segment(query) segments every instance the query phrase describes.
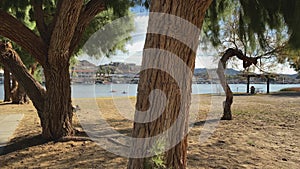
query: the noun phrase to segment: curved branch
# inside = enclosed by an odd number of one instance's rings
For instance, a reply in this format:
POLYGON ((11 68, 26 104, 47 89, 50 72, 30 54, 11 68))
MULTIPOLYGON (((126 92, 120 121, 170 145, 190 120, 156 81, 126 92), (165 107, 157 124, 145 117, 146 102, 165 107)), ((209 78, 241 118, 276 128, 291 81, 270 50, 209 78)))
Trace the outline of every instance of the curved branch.
POLYGON ((229 50, 228 48, 222 57, 220 61, 222 62, 224 70, 226 68, 226 64, 229 59, 234 56, 235 56, 239 59, 243 61, 243 67, 246 68, 253 64, 256 65, 257 63, 257 59, 259 58, 254 58, 245 56, 242 52, 243 51, 241 51, 237 49, 229 48, 229 50))
POLYGON ((39 32, 41 37, 44 41, 44 42, 48 43, 50 38, 50 37, 47 26, 44 20, 44 12, 42 8, 43 2, 43 0, 32 0, 32 4, 34 11, 34 18, 36 22, 36 26, 39 32))
POLYGON ((83 7, 79 17, 77 27, 76 25, 74 36, 71 42, 70 51, 73 55, 73 53, 76 49, 87 27, 94 18, 96 15, 105 10, 106 10, 106 6, 104 0, 91 0, 83 7))
POLYGON ((32 31, 19 21, 17 19, 10 15, 6 12, 0 9, 0 18, 1 22, 0 27, 0 35, 10 39, 15 42, 28 52, 43 66, 45 65, 46 58, 47 52, 47 47, 43 40, 32 31))
POLYGON ((253 58, 245 56, 240 50, 236 49, 228 48, 230 49, 227 49, 221 58, 218 65, 217 73, 219 77, 222 87, 225 92, 226 96, 226 100, 224 101, 223 108, 223 115, 222 120, 230 120, 232 119, 231 106, 233 102, 233 94, 226 80, 225 72, 226 66, 227 61, 232 57, 235 56, 239 58, 241 60, 243 60, 244 68, 248 67, 253 64, 256 65, 257 63, 257 58, 253 58))
POLYGON ((2 43, 0 40, 0 63, 4 65, 4 67, 8 69, 12 73, 19 83, 24 87, 26 92, 32 101, 40 116, 42 115, 43 110, 46 90, 37 82, 27 70, 25 66, 19 56, 12 48, 11 44, 9 43, 2 43))

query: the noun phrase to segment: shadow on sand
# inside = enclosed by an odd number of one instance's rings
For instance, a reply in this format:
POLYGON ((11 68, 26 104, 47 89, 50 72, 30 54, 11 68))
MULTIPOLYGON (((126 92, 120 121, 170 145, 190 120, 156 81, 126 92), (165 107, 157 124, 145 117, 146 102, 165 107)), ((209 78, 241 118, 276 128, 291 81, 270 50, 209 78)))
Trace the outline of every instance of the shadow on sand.
POLYGON ((189 125, 190 127, 195 126, 202 126, 206 123, 217 123, 221 120, 219 119, 211 119, 209 120, 205 120, 199 121, 192 123, 189 125))
POLYGON ((3 151, 0 151, 0 156, 3 155, 9 154, 9 153, 20 150, 35 146, 44 144, 48 142, 50 142, 49 141, 45 139, 44 139, 41 134, 32 136, 24 137, 19 137, 15 138, 16 140, 9 143, 4 148, 3 146, 3 151))

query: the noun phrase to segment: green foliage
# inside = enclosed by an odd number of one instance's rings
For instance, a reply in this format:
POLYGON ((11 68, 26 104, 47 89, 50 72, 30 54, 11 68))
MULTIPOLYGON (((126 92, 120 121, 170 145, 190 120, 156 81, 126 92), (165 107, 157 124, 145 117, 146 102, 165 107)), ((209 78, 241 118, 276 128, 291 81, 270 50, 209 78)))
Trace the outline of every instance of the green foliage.
MULTIPOLYGON (((35 60, 29 53, 22 49, 23 48, 19 46, 13 42, 11 42, 14 49, 19 55, 26 67, 28 67, 37 61, 35 61, 35 60)), ((0 41, 10 41, 7 38, 1 37, 0 36, 0 41)))
POLYGON ((213 1, 210 7, 207 12, 204 23, 203 28, 205 34, 213 45, 216 46, 220 44, 221 42, 219 38, 220 34, 220 25, 225 22, 223 21, 225 20, 224 17, 229 16, 233 9, 230 7, 235 6, 230 4, 231 1, 229 0, 219 0, 217 1, 213 1))
MULTIPOLYGON (((2 10, 8 11, 11 15, 15 17, 28 27, 28 28, 33 29, 35 28, 35 23, 31 21, 30 16, 29 18, 30 5, 30 1, 28 0, 18 0, 14 1, 8 0, 3 0, 1 1, 0 2, 0 6, 2 10)), ((34 63, 36 61, 24 50, 22 50, 22 48, 13 42, 11 42, 13 46, 16 51, 20 56, 23 62, 27 67, 34 63)), ((10 40, 4 37, 0 37, 0 40, 4 41, 8 41, 10 40)))
POLYGON ((131 39, 130 34, 134 29, 133 20, 128 11, 128 15, 120 19, 117 19, 118 16, 114 15, 114 10, 111 8, 102 12, 94 19, 85 33, 80 44, 81 48, 85 44, 83 51, 90 56, 97 58, 104 56, 108 57, 113 54, 114 54, 119 50, 126 53, 125 47, 126 43, 131 39))
POLYGON ((166 141, 164 139, 160 139, 156 141, 154 145, 150 151, 154 154, 154 156, 150 158, 148 162, 146 162, 145 167, 146 168, 163 169, 165 169, 166 168, 164 158, 164 153, 166 145, 166 141))
POLYGON ((44 82, 43 81, 43 76, 42 78, 43 70, 41 66, 38 66, 36 70, 33 75, 34 79, 40 83, 44 82))
POLYGON ((289 40, 289 44, 294 48, 300 49, 300 43, 299 38, 300 40, 300 31, 299 33, 300 27, 300 9, 299 11, 300 5, 300 1, 298 0, 281 0, 281 8, 280 10, 282 14, 289 29, 291 36, 289 40))
MULTIPOLYGON (((125 16, 129 14, 129 7, 135 4, 130 0, 118 0, 112 1, 106 0, 105 2, 107 5, 107 10, 100 13, 94 18, 88 26, 83 35, 77 49, 75 49, 75 55, 79 55, 82 51, 81 49, 82 47, 90 37, 93 34, 97 31, 103 28, 103 26, 107 24, 120 17, 125 16)), ((119 23, 118 28, 114 28, 115 34, 119 36, 111 36, 115 43, 115 45, 108 48, 107 41, 103 41, 94 44, 88 47, 88 49, 90 56, 99 57, 108 56, 114 53, 118 50, 125 51, 125 46, 126 42, 131 38, 129 34, 133 29, 133 20, 128 18, 127 23, 119 23), (103 52, 99 54, 99 47, 103 52)), ((15 17, 19 20, 30 29, 34 31, 37 35, 41 34, 39 33, 36 27, 34 16, 34 10, 32 6, 32 0, 0 0, 0 9, 6 11, 10 14, 15 17)), ((50 27, 50 24, 52 24, 55 14, 57 5, 57 0, 50 0, 46 1, 42 1, 42 6, 44 14, 44 20, 47 27, 50 27)), ((20 56, 24 64, 28 67, 36 62, 28 53, 19 46, 12 42, 13 46, 16 51, 20 56)), ((76 63, 76 58, 71 56, 70 62, 72 67, 76 63)), ((34 76, 38 79, 42 79, 38 73, 42 71, 36 71, 34 76)), ((0 37, 0 40, 9 40, 5 38, 3 38, 0 37)), ((86 0, 85 4, 90 1, 86 0)))
POLYGON ((253 140, 249 140, 248 139, 247 144, 253 147, 257 146, 256 145, 254 141, 253 140))
POLYGON ((295 49, 288 46, 287 47, 278 58, 277 57, 279 63, 289 62, 288 63, 290 64, 291 68, 294 68, 294 70, 300 72, 300 50, 295 50, 295 49))
MULTIPOLYGON (((120 17, 125 16, 129 14, 129 7, 134 6, 134 1, 130 0, 114 0, 116 1, 105 0, 106 5, 108 10, 102 12, 95 17, 89 25, 84 34, 75 52, 77 55, 81 53, 81 48, 93 33, 94 33, 100 29, 105 25, 120 17)), ((6 11, 20 20, 28 27, 33 30, 38 34, 39 34, 35 26, 34 15, 34 11, 31 5, 31 0, 13 0, 15 1, 7 0, 2 0, 0 3, 1 9, 6 11)), ((50 0, 48 1, 43 1, 43 7, 45 24, 49 27, 52 22, 55 15, 56 10, 57 0, 50 0)), ((98 57, 103 56, 100 54, 106 54, 107 56, 113 53, 117 50, 124 50, 125 44, 130 38, 129 38, 119 40, 114 46, 103 53, 99 54, 99 52, 95 55, 96 51, 90 50, 92 52, 92 56, 96 56, 98 57)), ((121 29, 125 27, 132 27, 126 30, 133 30, 133 22, 131 21, 119 27, 121 29)), ((120 34, 124 33, 124 31, 119 31, 120 34)), ((90 1, 86 0, 85 4, 90 1)), ((100 46, 107 46, 102 44, 100 46)), ((94 44, 99 46, 100 44, 94 44)))
POLYGON ((29 4, 29 0, 13 0, 15 1, 9 0, 1 0, 0 2, 0 6, 2 10, 9 11, 9 13, 16 17, 17 18, 23 21, 26 20, 27 10, 30 3, 29 4))
POLYGON ((218 41, 220 25, 225 22, 224 18, 227 15, 239 15, 239 31, 240 37, 242 37, 250 42, 252 47, 256 45, 253 41, 257 38, 259 40, 259 44, 263 47, 265 47, 265 39, 264 34, 268 29, 277 30, 282 30, 283 25, 286 25, 289 32, 290 37, 289 41, 290 45, 294 48, 300 48, 300 41, 296 40, 300 38, 299 27, 300 29, 300 11, 298 10, 300 6, 300 1, 296 0, 276 0, 272 1, 266 0, 217 0, 212 3, 209 9, 205 21, 204 32, 210 32, 210 38, 215 46, 221 43, 218 41))
POLYGON ((299 42, 298 33, 299 18, 300 14, 298 14, 299 11, 297 7, 300 1, 294 0, 278 0, 270 2, 269 0, 217 0, 212 3, 207 13, 203 29, 207 39, 215 46, 219 46, 222 44, 225 48, 232 47, 240 49, 246 54, 250 56, 260 56, 273 50, 275 52, 265 56, 267 59, 262 58, 260 61, 261 66, 268 60, 275 63, 280 62, 280 63, 289 62, 292 67, 299 71, 300 68, 298 48, 300 48, 299 42), (271 56, 275 59, 270 59, 271 56))

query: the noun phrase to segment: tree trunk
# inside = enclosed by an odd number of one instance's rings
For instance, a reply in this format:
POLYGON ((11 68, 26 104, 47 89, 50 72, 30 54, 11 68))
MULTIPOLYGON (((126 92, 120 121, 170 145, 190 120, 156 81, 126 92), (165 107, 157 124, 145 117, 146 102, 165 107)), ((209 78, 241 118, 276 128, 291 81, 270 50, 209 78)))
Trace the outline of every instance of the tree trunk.
POLYGON ((4 65, 10 70, 25 89, 37 110, 40 118, 43 130, 43 136, 50 139, 57 139, 64 136, 68 136, 73 134, 72 119, 71 92, 69 72, 69 63, 70 57, 75 50, 85 30, 93 18, 100 12, 106 9, 105 1, 92 0, 86 3, 84 0, 70 0, 66 1, 58 1, 56 11, 53 19, 46 29, 43 17, 43 4, 37 1, 33 1, 34 12, 37 25, 41 37, 28 28, 14 17, 0 9, 0 16, 1 20, 0 29, 0 34, 12 40, 30 53, 39 63, 43 67, 46 80, 46 85, 47 91, 28 73, 22 62, 11 46, 0 42, 0 48, 1 52, 0 61, 4 65))
POLYGON ((19 86, 17 81, 15 77, 13 75, 12 77, 12 88, 11 93, 12 103, 15 104, 19 104, 19 102, 21 99, 21 97, 18 89, 19 87, 17 86, 19 86))
POLYGON ((157 12, 161 13, 150 13, 146 40, 143 54, 142 69, 144 69, 140 74, 136 107, 135 120, 132 136, 135 138, 144 138, 143 141, 133 141, 131 149, 131 155, 138 154, 141 158, 129 158, 128 169, 134 169, 153 168, 156 164, 149 156, 154 155, 150 153, 158 146, 158 142, 163 142, 164 147, 161 153, 164 157, 163 162, 167 168, 171 168, 178 169, 186 167, 187 138, 189 109, 191 98, 191 87, 197 47, 201 28, 206 11, 211 2, 210 0, 191 0, 167 1, 151 0, 150 12, 157 12), (156 97, 162 96, 154 90, 159 89, 166 97, 167 101, 165 102, 156 97), (145 117, 157 117, 159 118, 143 121, 145 117), (157 110, 158 107, 162 107, 162 113, 157 110))
POLYGON ((19 83, 23 86, 24 86, 24 89, 31 99, 33 103, 33 104, 37 110, 40 119, 44 118, 43 117, 44 102, 45 90, 31 75, 27 70, 25 66, 22 61, 18 55, 12 48, 11 44, 9 43, 4 43, 0 42, 0 63, 4 65, 17 79, 19 83))
POLYGON ((243 67, 246 68, 253 64, 256 65, 257 63, 257 59, 259 58, 254 58, 248 57, 241 52, 241 51, 237 49, 236 49, 231 48, 227 49, 221 58, 218 65, 217 73, 219 77, 221 85, 224 90, 226 95, 226 99, 223 103, 223 115, 221 119, 222 120, 232 120, 232 117, 231 106, 233 102, 233 94, 226 80, 225 71, 227 62, 231 57, 235 56, 239 59, 243 61, 243 67))
POLYGON ((222 120, 232 120, 232 117, 231 106, 233 102, 233 94, 227 82, 226 77, 224 72, 227 59, 224 63, 222 60, 220 60, 218 66, 217 73, 219 77, 220 81, 222 87, 225 92, 226 96, 226 100, 223 103, 223 115, 221 119, 222 120))
POLYGON ((42 134, 44 138, 58 139, 64 136, 73 136, 74 132, 72 124, 72 117, 73 115, 71 101, 71 93, 69 69, 69 63, 67 62, 62 64, 59 68, 50 67, 44 70, 45 77, 46 81, 47 95, 45 101, 44 114, 45 118, 41 121, 43 130, 42 134))
POLYGON ((42 134, 45 138, 54 139, 58 139, 65 136, 71 136, 75 133, 72 124, 72 119, 73 115, 71 101, 71 87, 69 69, 69 63, 72 53, 70 53, 70 47, 71 41, 74 36, 75 29, 77 24, 78 20, 84 1, 82 0, 77 0, 75 1, 61 1, 57 10, 57 15, 55 19, 53 30, 51 35, 49 45, 46 65, 44 67, 44 73, 46 82, 46 86, 47 92, 44 107, 44 114, 45 118, 41 121, 42 123, 43 132, 42 134))
POLYGON ((24 87, 19 83, 18 83, 17 79, 13 76, 12 81, 12 88, 11 92, 12 104, 21 104, 28 103, 29 101, 26 94, 24 87))
MULTIPOLYGON (((71 93, 69 70, 69 64, 68 60, 57 62, 57 67, 52 66, 47 67, 45 72, 47 92, 45 90, 32 76, 28 71, 18 55, 12 48, 11 45, 1 44, 0 42, 0 61, 5 67, 14 68, 10 70, 14 76, 18 81, 26 90, 34 105, 38 112, 40 118, 43 131, 42 132, 43 136, 48 139, 57 139, 68 135, 68 136, 73 134, 72 121, 71 93)), ((14 80, 13 86, 15 91, 17 91, 18 86, 17 82, 14 80)))
POLYGON ((11 82, 10 71, 6 68, 4 68, 4 102, 10 102, 11 100, 11 82))

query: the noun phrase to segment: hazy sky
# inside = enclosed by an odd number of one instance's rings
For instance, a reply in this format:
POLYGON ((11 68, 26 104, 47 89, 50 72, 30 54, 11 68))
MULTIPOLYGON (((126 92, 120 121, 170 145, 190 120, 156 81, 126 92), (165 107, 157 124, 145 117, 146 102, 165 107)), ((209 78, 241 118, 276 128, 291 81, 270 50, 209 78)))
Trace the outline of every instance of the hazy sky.
MULTIPOLYGON (((137 9, 132 9, 136 14, 134 18, 135 24, 135 32, 131 33, 132 40, 126 44, 126 49, 129 51, 126 53, 117 52, 117 54, 108 58, 103 57, 99 59, 93 59, 88 56, 84 54, 79 57, 80 60, 88 60, 93 63, 97 65, 104 64, 112 62, 117 62, 134 63, 140 66, 142 58, 142 50, 144 45, 148 19, 147 13, 137 13, 140 11, 144 11, 139 8, 135 8, 137 9)), ((216 49, 210 48, 209 52, 201 50, 197 51, 196 65, 194 66, 197 68, 216 68, 217 66, 216 56, 218 54, 216 49)), ((287 65, 283 65, 277 64, 278 66, 272 71, 269 72, 278 73, 295 74, 296 72, 287 65)), ((242 62, 239 63, 240 67, 234 67, 235 69, 242 70, 242 62)), ((233 67, 229 65, 228 67, 233 67)))

